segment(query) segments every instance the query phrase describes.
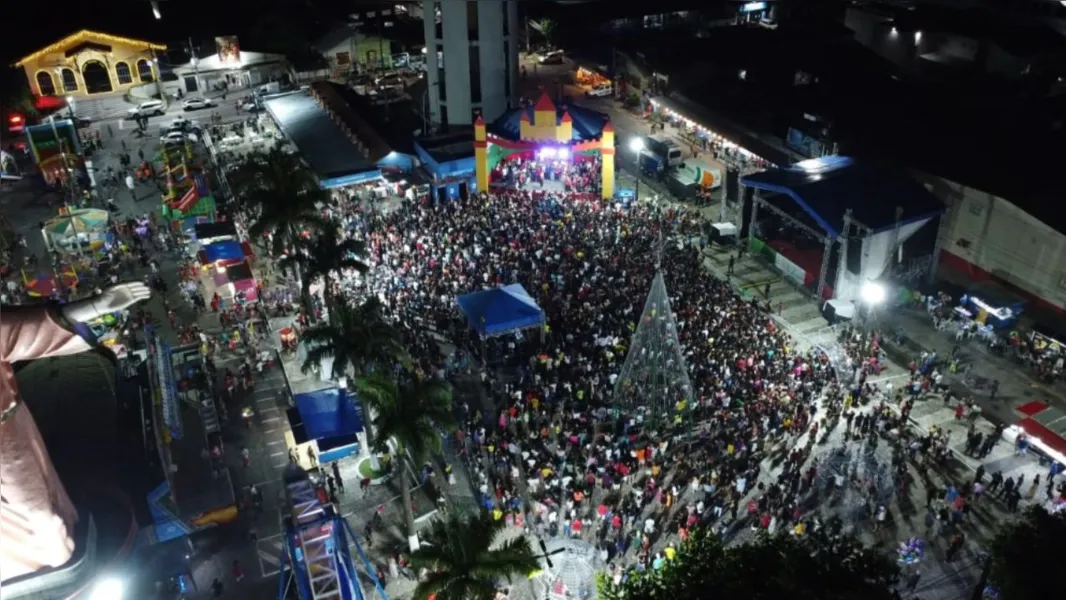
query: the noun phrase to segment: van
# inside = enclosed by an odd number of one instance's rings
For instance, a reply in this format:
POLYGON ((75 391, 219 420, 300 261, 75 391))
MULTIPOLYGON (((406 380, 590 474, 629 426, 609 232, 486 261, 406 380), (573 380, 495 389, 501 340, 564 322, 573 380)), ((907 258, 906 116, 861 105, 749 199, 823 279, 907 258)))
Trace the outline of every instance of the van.
POLYGON ((162 100, 150 100, 141 103, 127 111, 130 117, 143 117, 155 115, 163 115, 165 112, 165 105, 162 100))
POLYGON ((674 141, 668 138, 653 135, 647 138, 646 146, 649 151, 662 158, 668 167, 674 167, 680 165, 683 161, 682 150, 674 141))

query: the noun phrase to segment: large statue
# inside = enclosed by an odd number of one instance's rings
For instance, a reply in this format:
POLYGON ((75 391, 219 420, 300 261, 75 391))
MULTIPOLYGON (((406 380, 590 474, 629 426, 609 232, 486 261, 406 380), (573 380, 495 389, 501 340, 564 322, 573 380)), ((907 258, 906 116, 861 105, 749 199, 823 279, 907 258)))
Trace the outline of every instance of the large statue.
POLYGON ((92 349, 91 334, 82 323, 150 298, 150 290, 140 282, 112 286, 99 295, 60 306, 42 305, 0 309, 0 576, 5 581, 43 568, 60 566, 69 560, 74 549, 72 534, 78 515, 58 477, 33 418, 21 401, 12 364, 19 361, 76 354, 92 349))

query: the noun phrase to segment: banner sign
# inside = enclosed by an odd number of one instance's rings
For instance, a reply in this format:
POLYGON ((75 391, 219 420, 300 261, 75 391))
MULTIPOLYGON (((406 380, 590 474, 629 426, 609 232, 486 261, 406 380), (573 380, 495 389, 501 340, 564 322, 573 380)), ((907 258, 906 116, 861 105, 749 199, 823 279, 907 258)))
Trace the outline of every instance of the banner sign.
POLYGON ((157 343, 156 348, 156 365, 161 395, 164 420, 172 438, 179 440, 183 438, 183 428, 180 411, 180 400, 178 396, 171 356, 171 347, 164 343, 157 343))
POLYGON ((219 60, 221 66, 240 66, 241 62, 240 49, 237 36, 220 36, 215 38, 216 48, 219 60))
POLYGON ((774 258, 774 263, 776 268, 781 271, 784 276, 791 281, 799 285, 804 285, 806 275, 806 271, 797 265, 785 258, 783 254, 779 253, 774 258))

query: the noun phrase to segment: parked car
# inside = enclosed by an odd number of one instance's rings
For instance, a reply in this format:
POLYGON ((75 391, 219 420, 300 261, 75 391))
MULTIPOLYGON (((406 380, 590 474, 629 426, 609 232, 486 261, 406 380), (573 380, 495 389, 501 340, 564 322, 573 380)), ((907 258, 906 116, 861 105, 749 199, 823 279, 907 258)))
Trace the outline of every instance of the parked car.
POLYGON ((193 142, 198 142, 198 137, 195 133, 178 130, 169 130, 164 132, 160 139, 161 144, 167 145, 176 144, 184 144, 187 140, 193 142))
POLYGON ((262 104, 258 101, 253 99, 242 103, 240 107, 242 111, 249 112, 257 112, 263 110, 262 104))
POLYGON ((544 65, 552 65, 563 64, 564 55, 562 50, 556 50, 540 56, 538 63, 544 65))
POLYGON ((604 83, 593 86, 584 93, 588 97, 608 97, 612 95, 613 91, 612 84, 608 83, 604 83))
POLYGON ((150 100, 141 103, 135 107, 129 109, 128 114, 132 118, 156 115, 163 115, 165 112, 165 106, 162 100, 150 100))
POLYGON ((405 86, 405 82, 404 78, 397 74, 391 74, 378 78, 375 83, 379 89, 397 89, 402 90, 405 86))
POLYGON ((189 98, 184 100, 182 104, 183 111, 191 111, 214 107, 215 103, 209 98, 189 98))

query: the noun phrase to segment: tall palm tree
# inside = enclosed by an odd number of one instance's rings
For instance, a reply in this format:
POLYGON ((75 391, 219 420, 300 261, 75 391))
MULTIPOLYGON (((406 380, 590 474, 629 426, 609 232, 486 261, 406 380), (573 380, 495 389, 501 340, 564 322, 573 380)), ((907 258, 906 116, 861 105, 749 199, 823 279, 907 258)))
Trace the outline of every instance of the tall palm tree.
POLYGON ((278 263, 284 269, 292 269, 302 273, 301 290, 306 307, 309 312, 310 286, 316 278, 323 277, 325 283, 324 298, 328 306, 332 306, 330 294, 329 277, 333 272, 338 274, 350 268, 364 274, 370 267, 362 258, 365 254, 365 245, 360 241, 348 238, 341 238, 336 223, 328 223, 318 235, 311 239, 301 237, 284 257, 278 263))
POLYGON ((355 387, 364 404, 374 412, 371 421, 375 439, 373 451, 384 453, 388 452, 388 439, 395 439, 397 448, 394 467, 401 484, 401 491, 409 545, 413 552, 419 547, 411 505, 410 485, 403 468, 405 459, 409 458, 417 465, 441 451, 441 434, 438 429, 452 430, 455 426, 455 418, 452 409, 452 389, 448 382, 435 379, 416 380, 407 375, 401 384, 389 373, 375 371, 356 378, 355 387))
POLYGON ((411 564, 418 571, 424 568, 429 574, 416 586, 414 600, 427 600, 432 596, 439 600, 494 600, 499 581, 516 577, 526 577, 541 569, 539 558, 531 546, 527 537, 520 534, 507 540, 501 539, 505 525, 505 521, 493 519, 485 510, 473 518, 464 518, 453 510, 442 518, 435 520, 425 535, 425 544, 411 554, 411 564))
POLYGON ((410 364, 410 359, 399 331, 386 321, 381 311, 381 304, 375 297, 355 307, 344 301, 338 302, 331 311, 329 320, 309 328, 301 336, 309 350, 301 370, 308 372, 324 358, 333 358, 333 373, 343 375, 350 371, 359 374, 375 370, 391 370, 394 363, 410 364))
POLYGON ((320 215, 318 205, 327 203, 330 198, 328 193, 319 186, 316 176, 301 162, 299 156, 285 151, 279 145, 265 155, 249 155, 234 171, 229 180, 235 194, 258 209, 258 215, 249 229, 250 236, 254 239, 268 232, 273 234, 272 252, 276 256, 280 255, 286 246, 291 246, 301 239, 305 231, 318 232, 326 228, 326 220, 320 215))

